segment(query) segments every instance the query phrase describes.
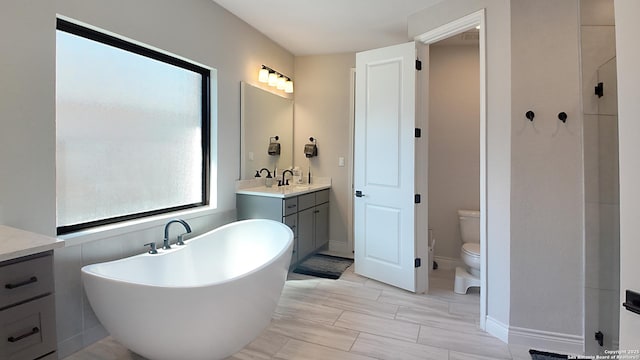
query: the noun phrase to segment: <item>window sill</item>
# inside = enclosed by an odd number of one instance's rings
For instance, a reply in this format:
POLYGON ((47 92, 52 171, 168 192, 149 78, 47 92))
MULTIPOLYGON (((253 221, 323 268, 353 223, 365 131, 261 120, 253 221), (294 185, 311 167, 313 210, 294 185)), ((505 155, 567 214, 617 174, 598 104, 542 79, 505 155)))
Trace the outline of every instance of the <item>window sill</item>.
POLYGON ((197 208, 179 211, 158 215, 101 226, 72 233, 57 236, 57 238, 65 241, 65 247, 74 246, 99 240, 145 230, 162 226, 169 220, 175 218, 180 218, 187 221, 201 217, 221 213, 221 211, 211 206, 204 206, 197 208))

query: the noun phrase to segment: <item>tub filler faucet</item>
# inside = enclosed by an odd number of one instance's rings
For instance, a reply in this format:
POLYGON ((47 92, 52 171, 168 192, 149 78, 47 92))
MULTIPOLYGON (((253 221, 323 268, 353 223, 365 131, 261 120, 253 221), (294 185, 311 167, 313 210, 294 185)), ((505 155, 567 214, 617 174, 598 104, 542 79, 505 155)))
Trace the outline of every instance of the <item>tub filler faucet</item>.
POLYGON ((185 245, 183 240, 183 236, 188 233, 191 233, 192 230, 187 222, 181 219, 173 219, 168 222, 165 226, 164 231, 163 249, 170 249, 171 247, 169 243, 169 228, 172 223, 179 223, 183 225, 187 233, 185 233, 178 235, 176 245, 185 245))

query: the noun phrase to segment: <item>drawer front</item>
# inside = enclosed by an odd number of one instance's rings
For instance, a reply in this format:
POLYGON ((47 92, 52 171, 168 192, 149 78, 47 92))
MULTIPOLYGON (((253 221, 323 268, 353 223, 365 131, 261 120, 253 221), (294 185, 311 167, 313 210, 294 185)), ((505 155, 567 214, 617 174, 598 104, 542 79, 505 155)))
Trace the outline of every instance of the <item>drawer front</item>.
POLYGON ((285 217, 292 214, 296 213, 298 210, 298 201, 297 197, 292 197, 294 198, 290 198, 283 200, 283 216, 285 217))
POLYGON ((0 309, 41 295, 52 293, 54 284, 53 279, 52 255, 42 256, 19 262, 15 262, 4 266, 0 266, 0 309))
POLYGON ((315 206, 316 202, 316 193, 311 193, 307 194, 301 195, 298 198, 299 210, 303 210, 315 206))
POLYGON ((31 301, 18 306, 13 307, 0 311, 0 358, 8 360, 19 360, 34 359, 47 354, 55 350, 56 346, 55 325, 55 313, 53 295, 48 296, 31 301))
POLYGON ((294 237, 297 237, 297 214, 293 214, 283 218, 283 223, 285 224, 291 228, 294 234, 294 237))
POLYGON ((315 193, 316 195, 316 204, 321 204, 327 202, 329 202, 329 189, 325 189, 327 190, 322 190, 315 193))

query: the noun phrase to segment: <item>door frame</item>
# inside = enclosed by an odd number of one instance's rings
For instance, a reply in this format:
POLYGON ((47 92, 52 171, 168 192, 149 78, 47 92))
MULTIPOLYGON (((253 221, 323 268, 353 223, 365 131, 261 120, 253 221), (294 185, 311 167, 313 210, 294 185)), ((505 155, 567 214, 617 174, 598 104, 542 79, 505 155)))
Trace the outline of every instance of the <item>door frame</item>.
MULTIPOLYGON (((487 299, 487 245, 488 240, 487 233, 487 98, 486 75, 486 41, 485 8, 478 11, 443 25, 415 37, 414 41, 427 45, 434 43, 474 28, 479 27, 479 52, 480 74, 480 252, 481 266, 480 289, 480 327, 486 331, 487 299)), ((426 70, 428 74, 428 68, 426 70)))

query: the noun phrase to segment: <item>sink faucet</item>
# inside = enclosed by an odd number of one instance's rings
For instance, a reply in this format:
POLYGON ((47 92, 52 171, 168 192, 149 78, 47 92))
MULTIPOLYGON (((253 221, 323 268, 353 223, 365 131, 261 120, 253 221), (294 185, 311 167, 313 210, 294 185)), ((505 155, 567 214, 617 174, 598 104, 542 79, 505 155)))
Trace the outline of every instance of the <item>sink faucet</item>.
POLYGON ((169 228, 172 223, 179 223, 183 225, 186 231, 186 233, 178 236, 178 240, 176 244, 179 245, 184 245, 183 238, 181 237, 187 233, 191 233, 192 230, 186 221, 179 219, 173 219, 168 222, 165 226, 164 232, 163 249, 170 249, 171 247, 169 243, 169 228))
POLYGON ((271 172, 266 168, 262 168, 261 170, 257 170, 256 173, 255 177, 257 178, 261 177, 261 175, 263 171, 267 171, 267 175, 266 178, 272 178, 271 172))
POLYGON ((287 172, 291 174, 291 177, 293 177, 293 172, 290 170, 284 170, 282 173, 282 180, 280 184, 279 182, 279 186, 285 185, 289 185, 289 179, 285 180, 285 176, 287 172))

